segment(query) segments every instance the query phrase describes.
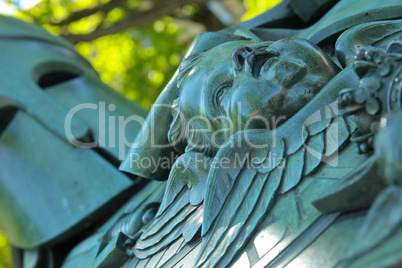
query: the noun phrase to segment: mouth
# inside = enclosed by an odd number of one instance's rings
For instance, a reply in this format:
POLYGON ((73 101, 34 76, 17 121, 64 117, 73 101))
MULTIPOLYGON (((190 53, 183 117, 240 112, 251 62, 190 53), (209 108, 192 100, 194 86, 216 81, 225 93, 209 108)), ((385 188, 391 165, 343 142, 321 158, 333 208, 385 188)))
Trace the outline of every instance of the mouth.
POLYGON ((280 61, 278 57, 272 57, 262 63, 258 70, 258 75, 263 75, 261 74, 268 73, 270 69, 271 71, 272 69, 272 73, 275 73, 277 68, 282 62, 283 61, 280 61))
POLYGON ((298 64, 293 62, 283 61, 285 62, 280 62, 275 68, 275 70, 281 68, 287 73, 283 81, 283 87, 288 89, 292 87, 306 76, 307 72, 307 68, 306 65, 302 64, 298 64))
POLYGON ((274 76, 282 81, 282 86, 288 89, 292 87, 306 76, 307 72, 307 68, 305 64, 300 64, 292 61, 284 60, 280 61, 278 57, 273 57, 264 63, 260 69, 260 75, 264 75, 271 78, 274 76))
POLYGON ((278 61, 279 52, 270 49, 266 49, 266 47, 262 47, 264 48, 257 49, 252 52, 248 57, 247 61, 249 62, 252 67, 252 76, 257 77, 261 74, 261 70, 266 68, 271 65, 273 61, 278 61))

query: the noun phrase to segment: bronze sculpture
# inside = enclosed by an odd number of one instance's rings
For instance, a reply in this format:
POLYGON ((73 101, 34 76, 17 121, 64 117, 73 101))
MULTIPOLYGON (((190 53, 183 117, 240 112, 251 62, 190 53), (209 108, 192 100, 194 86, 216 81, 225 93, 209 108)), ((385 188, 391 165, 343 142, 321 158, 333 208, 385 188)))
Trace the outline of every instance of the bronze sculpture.
MULTIPOLYGON (((227 29, 228 33, 208 33, 198 37, 186 56, 176 76, 161 95, 138 135, 129 155, 119 168, 140 176, 168 182, 150 182, 136 193, 100 227, 85 239, 79 238, 66 258, 61 261, 65 267, 166 266, 188 267, 265 266, 331 266, 360 267, 368 263, 374 267, 398 265, 402 262, 399 252, 401 248, 400 177, 401 165, 398 125, 392 122, 400 121, 401 95, 401 40, 402 23, 398 12, 402 7, 397 1, 386 2, 380 12, 372 8, 376 1, 360 7, 361 1, 354 0, 357 10, 340 12, 347 5, 346 1, 339 2, 322 18, 307 28, 278 31, 269 27, 259 28, 246 23, 244 28, 227 29), (179 155, 163 166, 159 160, 173 154, 179 155), (149 132, 156 123, 160 127, 156 133, 149 132), (144 159, 149 159, 149 165, 137 164, 144 159), (152 142, 145 138, 154 135, 152 142)), ((274 21, 272 14, 282 9, 286 18, 286 3, 266 15, 264 26, 274 21)), ((56 242, 36 245, 52 251, 62 238, 58 234, 56 242)), ((298 1, 291 1, 294 12, 298 13, 298 1)))

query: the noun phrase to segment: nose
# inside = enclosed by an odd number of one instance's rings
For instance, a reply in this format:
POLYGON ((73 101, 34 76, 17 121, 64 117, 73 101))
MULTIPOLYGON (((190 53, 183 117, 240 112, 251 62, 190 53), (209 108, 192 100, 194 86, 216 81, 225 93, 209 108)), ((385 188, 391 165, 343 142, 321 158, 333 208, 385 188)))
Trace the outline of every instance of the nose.
POLYGON ((240 46, 236 48, 235 48, 232 53, 232 59, 236 67, 236 69, 241 70, 244 68, 245 62, 250 53, 252 53, 253 49, 247 46, 240 46))

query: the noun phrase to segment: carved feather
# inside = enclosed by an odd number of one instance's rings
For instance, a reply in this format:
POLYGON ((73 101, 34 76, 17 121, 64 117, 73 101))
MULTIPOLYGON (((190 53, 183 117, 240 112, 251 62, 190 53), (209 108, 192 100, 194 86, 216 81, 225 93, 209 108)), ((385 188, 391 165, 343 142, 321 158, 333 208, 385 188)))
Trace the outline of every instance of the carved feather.
POLYGON ((348 138, 353 127, 343 118, 338 116, 335 99, 342 84, 335 80, 337 91, 333 88, 317 96, 315 100, 301 110, 284 124, 272 131, 259 132, 247 130, 238 132, 227 142, 227 146, 220 149, 214 159, 215 166, 200 167, 195 159, 200 156, 195 153, 186 153, 180 157, 185 161, 177 161, 171 172, 163 200, 156 218, 152 221, 136 244, 135 253, 138 258, 148 258, 167 248, 183 237, 187 243, 194 239, 200 228, 202 240, 197 262, 197 266, 227 266, 233 258, 246 244, 259 225, 270 212, 278 195, 286 193, 293 189, 307 176, 317 170, 322 162, 338 151, 348 138), (219 165, 220 161, 230 159, 229 165, 219 165), (230 146, 241 144, 234 148, 230 146))
POLYGON ((204 220, 202 228, 202 234, 203 238, 197 266, 224 266, 228 265, 232 256, 225 256, 227 251, 234 253, 241 249, 261 221, 270 211, 278 194, 283 194, 289 191, 299 184, 302 179, 316 170, 325 158, 335 153, 343 145, 350 135, 349 128, 343 117, 337 117, 332 108, 327 108, 324 119, 320 117, 318 113, 309 118, 312 123, 307 120, 285 124, 276 131, 251 133, 246 131, 240 133, 232 140, 233 144, 242 144, 240 148, 233 149, 229 148, 220 150, 216 157, 232 159, 242 157, 246 159, 241 166, 234 162, 230 168, 211 170, 208 177, 206 197, 204 203, 204 220), (265 165, 272 154, 283 161, 271 161, 271 166, 265 165), (265 161, 252 161, 254 155, 260 157, 265 154, 265 161), (221 185, 222 181, 218 178, 226 178, 225 185, 221 185), (284 135, 284 133, 296 133, 300 135, 284 135), (246 137, 248 138, 248 142, 244 142, 246 137))
POLYGON ((191 241, 201 227, 203 219, 203 207, 202 203, 204 199, 206 179, 208 174, 210 159, 203 154, 193 153, 186 153, 179 158, 175 163, 172 169, 161 205, 155 218, 149 225, 136 243, 135 248, 135 255, 142 260, 156 254, 161 250, 168 247, 180 238, 184 237, 186 243, 191 241))

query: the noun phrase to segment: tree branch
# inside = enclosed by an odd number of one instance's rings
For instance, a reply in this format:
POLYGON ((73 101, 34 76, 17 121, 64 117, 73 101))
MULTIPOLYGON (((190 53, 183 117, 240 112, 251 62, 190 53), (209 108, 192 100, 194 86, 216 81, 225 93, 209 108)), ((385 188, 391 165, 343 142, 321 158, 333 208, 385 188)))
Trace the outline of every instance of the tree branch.
POLYGON ((64 35, 62 36, 74 44, 75 44, 81 41, 84 41, 88 42, 103 36, 119 32, 131 27, 141 26, 141 25, 152 22, 161 17, 167 15, 171 15, 174 10, 182 7, 188 4, 200 4, 208 2, 210 0, 172 0, 168 1, 164 1, 160 6, 155 6, 151 9, 143 12, 135 11, 134 10, 128 14, 127 18, 122 20, 115 23, 111 26, 107 28, 100 28, 88 34, 76 34, 78 35, 70 34, 64 35))
POLYGON ((51 22, 47 23, 50 25, 57 26, 62 26, 67 25, 73 22, 89 16, 94 14, 102 10, 105 14, 106 13, 117 7, 121 7, 125 6, 127 0, 112 0, 104 4, 101 4, 97 6, 90 8, 81 10, 71 13, 70 14, 67 18, 59 22, 53 23, 55 22, 51 22))

